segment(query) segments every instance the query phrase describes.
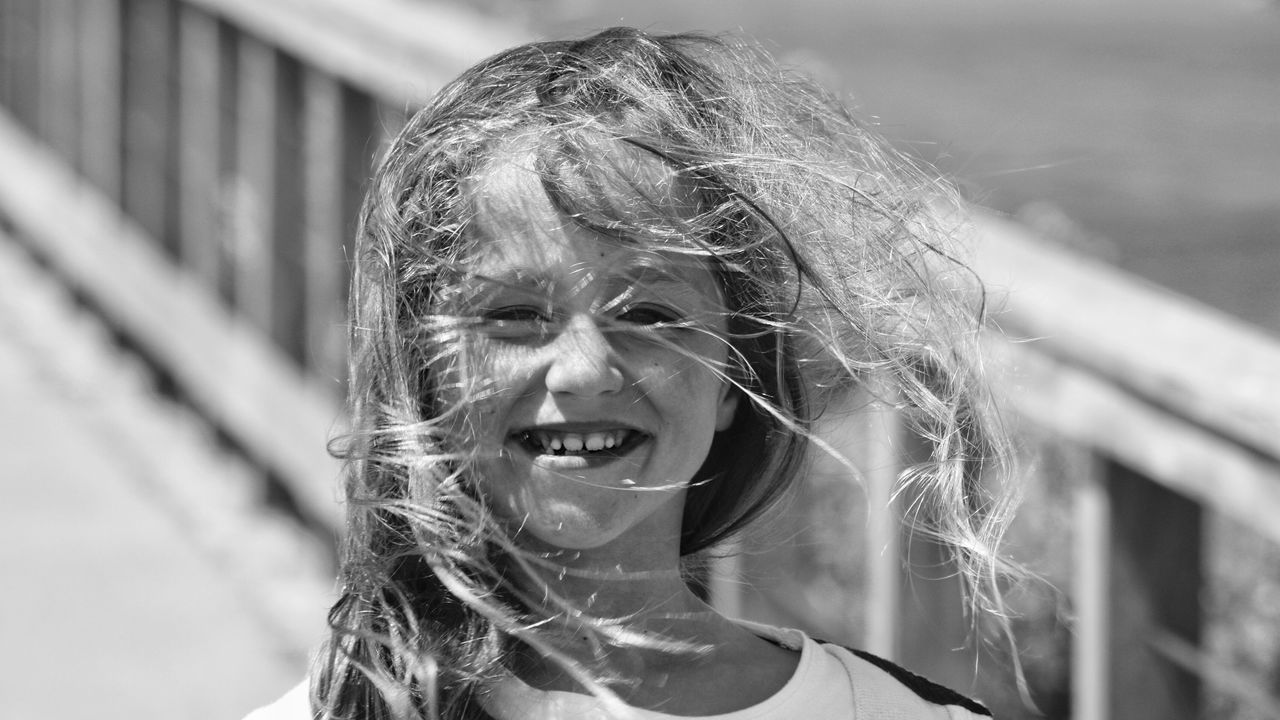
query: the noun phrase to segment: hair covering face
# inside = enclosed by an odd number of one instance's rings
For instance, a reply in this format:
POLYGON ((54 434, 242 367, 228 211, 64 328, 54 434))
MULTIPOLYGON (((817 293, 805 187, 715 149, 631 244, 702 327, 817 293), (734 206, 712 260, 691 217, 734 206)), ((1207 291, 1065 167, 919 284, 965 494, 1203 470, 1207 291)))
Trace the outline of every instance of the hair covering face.
MULTIPOLYGON (((537 43, 512 49, 469 69, 411 119, 380 164, 366 198, 357 240, 351 302, 351 435, 344 450, 349 529, 343 552, 343 595, 331 613, 332 639, 316 674, 316 704, 325 714, 371 717, 472 716, 474 693, 499 671, 510 648, 519 643, 555 658, 536 631, 545 603, 511 578, 555 571, 554 557, 525 548, 484 494, 484 454, 473 412, 498 390, 476 362, 476 316, 466 311, 465 295, 485 243, 486 185, 516 157, 534 195, 579 230, 642 255, 687 258, 710 273, 724 313, 713 321, 725 351, 707 369, 732 387, 734 407, 685 491, 680 552, 691 556, 735 535, 772 507, 803 474, 815 420, 859 388, 896 407, 933 450, 930 459, 903 476, 917 487, 923 527, 950 545, 977 602, 999 607, 995 547, 1004 524, 1004 507, 981 478, 1004 458, 1003 440, 980 381, 975 339, 983 321, 982 292, 954 253, 958 230, 949 189, 889 149, 822 89, 777 67, 752 46, 689 35, 661 36, 615 28, 579 41, 537 43)), ((602 619, 593 626, 608 643, 647 643, 618 622, 602 619)), ((590 688, 600 685, 566 659, 565 670, 590 688)))

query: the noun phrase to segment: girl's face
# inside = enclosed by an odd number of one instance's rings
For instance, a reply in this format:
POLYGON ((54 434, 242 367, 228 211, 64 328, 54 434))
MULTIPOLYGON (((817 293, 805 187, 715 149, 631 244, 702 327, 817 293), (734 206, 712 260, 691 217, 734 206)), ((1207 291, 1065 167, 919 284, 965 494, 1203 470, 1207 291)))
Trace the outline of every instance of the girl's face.
POLYGON ((641 250, 586 230, 553 208, 527 164, 517 157, 497 164, 475 190, 477 247, 468 264, 462 302, 465 314, 479 318, 478 330, 471 336, 463 366, 484 397, 470 409, 468 422, 480 445, 479 473, 482 490, 523 545, 586 551, 613 548, 629 559, 641 552, 678 549, 685 490, 707 456, 715 433, 730 426, 738 398, 722 375, 728 358, 723 305, 717 283, 704 260, 692 256, 641 250))

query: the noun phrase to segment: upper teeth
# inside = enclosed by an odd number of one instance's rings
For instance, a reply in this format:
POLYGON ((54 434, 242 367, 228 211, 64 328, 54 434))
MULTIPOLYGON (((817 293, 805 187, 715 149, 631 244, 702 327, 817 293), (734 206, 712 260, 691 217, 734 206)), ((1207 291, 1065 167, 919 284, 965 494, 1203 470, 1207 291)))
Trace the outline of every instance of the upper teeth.
POLYGON ((610 430, 600 432, 582 433, 535 431, 528 433, 528 437, 545 449, 557 452, 563 450, 567 452, 594 451, 613 448, 623 444, 630 430, 610 430))

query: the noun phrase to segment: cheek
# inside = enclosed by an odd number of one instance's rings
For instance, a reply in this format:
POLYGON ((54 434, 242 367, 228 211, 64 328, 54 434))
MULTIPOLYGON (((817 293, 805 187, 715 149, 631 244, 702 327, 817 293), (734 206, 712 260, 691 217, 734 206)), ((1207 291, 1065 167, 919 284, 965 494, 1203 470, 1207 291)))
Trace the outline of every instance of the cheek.
POLYGON ((495 342, 485 338, 470 338, 449 361, 441 376, 444 380, 440 395, 449 399, 452 407, 456 407, 468 414, 491 413, 527 388, 536 359, 534 348, 495 342))
POLYGON ((718 366, 710 366, 705 359, 684 357, 677 363, 656 361, 646 364, 646 375, 640 384, 651 401, 660 406, 666 422, 677 430, 688 453, 703 445, 709 445, 716 432, 726 429, 731 424, 736 397, 730 384, 722 376, 718 366))
POLYGON ((473 367, 442 373, 434 399, 433 416, 428 432, 437 433, 444 442, 445 452, 461 458, 466 462, 479 462, 481 466, 491 464, 500 458, 506 437, 495 431, 502 426, 501 419, 507 414, 513 400, 512 393, 502 392, 487 376, 475 374, 473 367))
POLYGON ((691 347, 689 351, 663 361, 655 360, 651 365, 650 380, 671 386, 673 392, 679 393, 692 405, 703 407, 713 398, 718 401, 724 394, 728 386, 725 376, 726 355, 719 346, 706 342, 691 347))
POLYGON ((479 337, 468 343, 467 372, 475 397, 507 395, 526 387, 545 350, 534 343, 506 342, 490 338, 479 337))

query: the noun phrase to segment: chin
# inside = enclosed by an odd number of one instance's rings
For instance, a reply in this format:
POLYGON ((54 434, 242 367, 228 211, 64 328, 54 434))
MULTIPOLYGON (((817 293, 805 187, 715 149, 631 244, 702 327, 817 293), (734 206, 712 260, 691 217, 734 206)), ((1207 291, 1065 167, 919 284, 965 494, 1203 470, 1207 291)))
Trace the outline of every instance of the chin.
POLYGON ((526 505, 509 516, 513 539, 517 544, 534 551, 545 552, 566 551, 580 553, 580 559, 588 561, 595 557, 612 565, 620 561, 613 556, 627 557, 670 545, 678 548, 680 524, 683 506, 683 492, 658 493, 652 492, 633 492, 619 493, 615 491, 597 499, 605 502, 581 502, 581 498, 550 500, 544 495, 535 505, 526 505))
POLYGON ((529 515, 519 527, 514 539, 517 543, 534 549, 580 551, 595 550, 609 545, 626 532, 626 523, 619 527, 614 523, 602 520, 600 515, 578 508, 557 508, 556 512, 539 512, 536 517, 529 515))

